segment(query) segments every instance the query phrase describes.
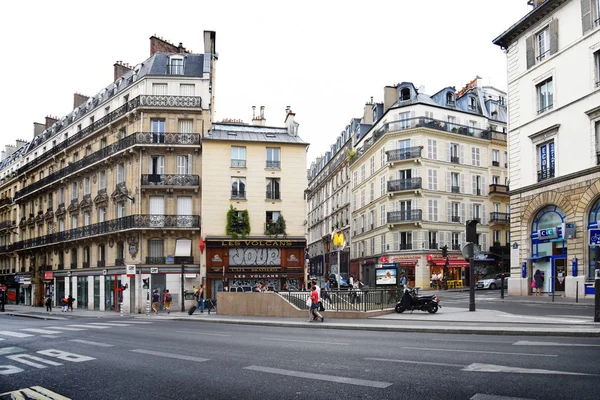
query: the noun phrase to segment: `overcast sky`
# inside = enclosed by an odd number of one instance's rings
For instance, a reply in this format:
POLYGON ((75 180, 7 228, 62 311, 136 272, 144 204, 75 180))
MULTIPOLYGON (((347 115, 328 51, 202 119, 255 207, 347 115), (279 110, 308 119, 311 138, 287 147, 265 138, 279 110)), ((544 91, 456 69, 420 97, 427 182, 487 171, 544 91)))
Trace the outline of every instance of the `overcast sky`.
POLYGON ((300 136, 310 144, 307 163, 326 151, 353 117, 360 117, 365 103, 372 95, 375 101, 383 101, 383 86, 406 81, 425 87, 425 93, 432 94, 447 86, 460 87, 477 75, 498 88, 506 89, 506 62, 504 53, 490 42, 529 11, 526 0, 335 1, 331 0, 289 2, 279 1, 121 1, 104 0, 100 2, 35 0, 1 3, 0 33, 5 42, 0 71, 4 89, 0 98, 4 124, 0 145, 13 144, 16 139, 32 140, 34 122, 43 122, 46 115, 63 116, 72 110, 74 91, 93 96, 113 81, 113 62, 120 60, 135 65, 149 57, 149 37, 154 34, 198 52, 203 52, 203 30, 215 30, 217 51, 216 119, 238 118, 250 123, 253 105, 264 105, 267 125, 282 126, 288 104, 296 114, 300 136))

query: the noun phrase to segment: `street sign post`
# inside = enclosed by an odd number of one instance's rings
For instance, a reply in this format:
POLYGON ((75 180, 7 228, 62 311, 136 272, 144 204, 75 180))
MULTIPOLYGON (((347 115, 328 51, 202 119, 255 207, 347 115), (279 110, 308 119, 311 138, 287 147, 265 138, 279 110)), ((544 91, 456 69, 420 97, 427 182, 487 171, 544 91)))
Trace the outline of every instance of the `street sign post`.
MULTIPOLYGON (((466 248, 470 266, 469 271, 470 300, 469 305, 469 311, 476 311, 475 302, 475 284, 474 263, 475 251, 479 252, 481 250, 477 244, 478 239, 476 227, 479 221, 475 219, 466 222, 466 239, 469 244, 465 248, 466 248)), ((464 255, 464 248, 463 252, 464 255)))

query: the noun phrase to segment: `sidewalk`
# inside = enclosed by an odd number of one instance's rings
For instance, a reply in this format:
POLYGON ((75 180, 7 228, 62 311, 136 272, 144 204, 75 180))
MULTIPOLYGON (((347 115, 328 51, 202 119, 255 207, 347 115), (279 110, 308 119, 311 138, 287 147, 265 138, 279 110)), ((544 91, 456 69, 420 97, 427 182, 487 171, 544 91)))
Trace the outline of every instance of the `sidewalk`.
MULTIPOLYGON (((588 317, 542 317, 513 314, 495 310, 479 310, 471 312, 464 308, 442 306, 439 312, 435 314, 420 312, 398 314, 392 311, 388 314, 376 317, 367 317, 363 319, 349 319, 335 318, 335 312, 324 312, 325 323, 308 323, 305 318, 285 318, 222 316, 213 312, 210 314, 197 312, 191 316, 184 312, 173 311, 169 314, 163 311, 158 314, 123 314, 123 318, 130 318, 159 321, 180 321, 269 326, 278 327, 359 330, 398 332, 416 332, 458 334, 545 336, 600 337, 600 323, 593 323, 593 308, 588 317)), ((64 313, 59 310, 50 314, 44 308, 18 305, 6 305, 6 312, 0 314, 34 318, 66 320, 75 318, 120 319, 120 313, 100 311, 80 310, 64 313)), ((590 303, 581 305, 589 307, 590 303)))

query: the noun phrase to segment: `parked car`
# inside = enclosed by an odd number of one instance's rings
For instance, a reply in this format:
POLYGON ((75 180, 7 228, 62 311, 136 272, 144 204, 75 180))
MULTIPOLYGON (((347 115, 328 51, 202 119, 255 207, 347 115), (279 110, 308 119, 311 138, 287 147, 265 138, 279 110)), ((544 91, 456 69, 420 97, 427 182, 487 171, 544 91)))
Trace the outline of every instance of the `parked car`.
MULTIPOLYGON (((485 277, 476 283, 476 289, 488 289, 493 290, 501 288, 501 274, 497 274, 491 276, 485 277)), ((505 290, 508 285, 508 274, 505 274, 504 285, 505 290)))
POLYGON ((339 275, 340 279, 339 286, 338 283, 336 274, 330 274, 328 278, 330 283, 330 287, 333 289, 347 289, 351 288, 349 275, 346 273, 340 273, 339 275))

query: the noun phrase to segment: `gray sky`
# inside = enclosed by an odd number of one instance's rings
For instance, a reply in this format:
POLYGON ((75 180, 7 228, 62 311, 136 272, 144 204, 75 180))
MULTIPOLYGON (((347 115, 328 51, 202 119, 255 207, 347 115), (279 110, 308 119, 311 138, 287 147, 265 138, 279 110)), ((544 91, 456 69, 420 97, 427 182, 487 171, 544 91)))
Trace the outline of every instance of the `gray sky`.
POLYGON ((0 70, 3 80, 0 110, 5 113, 1 145, 12 144, 19 138, 30 140, 33 134, 32 122, 43 122, 46 115, 63 116, 72 110, 74 91, 93 96, 113 81, 113 62, 120 60, 135 65, 149 57, 149 37, 154 34, 198 52, 203 52, 202 30, 216 30, 218 60, 216 95, 216 119, 239 118, 250 123, 253 105, 264 105, 267 125, 282 126, 287 105, 291 106, 300 125, 300 136, 310 143, 308 163, 327 150, 352 117, 361 117, 363 104, 373 95, 375 101, 382 101, 384 86, 405 81, 425 86, 428 95, 448 86, 461 86, 478 75, 498 88, 506 89, 506 62, 504 53, 490 42, 529 11, 526 0, 333 1, 329 0, 291 2, 254 0, 178 1, 112 1, 92 2, 35 0, 2 3, 0 29, 5 45, 0 70))

